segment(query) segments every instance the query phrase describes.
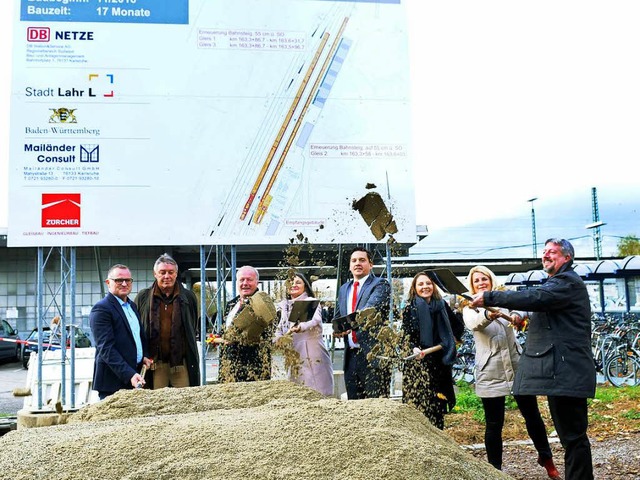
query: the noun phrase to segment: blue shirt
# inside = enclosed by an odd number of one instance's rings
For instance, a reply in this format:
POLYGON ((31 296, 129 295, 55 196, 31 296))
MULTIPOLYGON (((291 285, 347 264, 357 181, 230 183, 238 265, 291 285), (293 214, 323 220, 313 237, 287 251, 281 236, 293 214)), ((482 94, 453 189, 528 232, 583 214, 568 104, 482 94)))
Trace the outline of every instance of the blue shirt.
POLYGON ((119 297, 115 297, 121 305, 129 323, 134 339, 136 345, 137 355, 137 363, 141 362, 143 358, 143 353, 141 341, 140 330, 140 325, 139 320, 136 314, 128 301, 122 301, 119 297))

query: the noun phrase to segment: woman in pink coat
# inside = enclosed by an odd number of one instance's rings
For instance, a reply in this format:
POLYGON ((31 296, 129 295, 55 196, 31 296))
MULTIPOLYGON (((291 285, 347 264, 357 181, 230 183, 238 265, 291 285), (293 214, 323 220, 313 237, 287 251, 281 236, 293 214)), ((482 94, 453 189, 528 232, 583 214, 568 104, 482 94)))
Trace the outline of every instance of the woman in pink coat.
POLYGON ((321 306, 318 305, 311 319, 294 324, 289 320, 294 301, 314 299, 310 283, 302 273, 295 273, 291 282, 288 293, 289 299, 282 301, 278 306, 281 316, 275 334, 275 341, 287 334, 292 335, 293 347, 300 355, 300 368, 289 372, 289 379, 294 382, 305 385, 316 390, 325 396, 333 395, 334 387, 332 363, 322 336, 322 319, 321 306))

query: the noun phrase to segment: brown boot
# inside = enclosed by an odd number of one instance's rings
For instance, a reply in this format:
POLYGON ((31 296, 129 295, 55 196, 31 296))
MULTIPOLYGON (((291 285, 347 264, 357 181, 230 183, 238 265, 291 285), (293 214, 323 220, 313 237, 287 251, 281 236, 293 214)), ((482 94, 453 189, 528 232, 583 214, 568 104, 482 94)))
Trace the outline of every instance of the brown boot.
POLYGON ((554 479, 560 479, 561 477, 559 472, 555 466, 552 458, 543 459, 540 457, 538 457, 538 464, 542 466, 546 469, 549 478, 554 479))

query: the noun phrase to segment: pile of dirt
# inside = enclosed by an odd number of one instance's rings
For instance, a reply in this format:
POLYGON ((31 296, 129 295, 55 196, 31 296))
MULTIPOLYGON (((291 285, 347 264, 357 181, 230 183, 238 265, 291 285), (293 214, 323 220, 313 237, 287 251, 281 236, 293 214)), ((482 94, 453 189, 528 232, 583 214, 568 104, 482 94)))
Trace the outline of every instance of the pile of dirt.
POLYGON ((48 478, 69 479, 99 478, 104 479, 281 478, 324 479, 337 477, 349 479, 492 479, 509 478, 486 463, 473 458, 446 435, 436 429, 416 409, 392 400, 378 399, 344 402, 331 398, 322 398, 316 391, 285 381, 271 381, 152 391, 121 391, 111 398, 80 413, 69 424, 39 429, 25 429, 9 433, 0 439, 0 471, 9 472, 14 479, 48 478))
POLYGON ((185 414, 218 410, 228 410, 250 408, 264 405, 276 399, 283 399, 313 401, 323 399, 323 395, 314 390, 288 381, 274 381, 241 382, 195 387, 185 389, 169 388, 157 390, 126 390, 120 391, 101 402, 85 407, 70 417, 68 423, 86 422, 165 415, 185 414))

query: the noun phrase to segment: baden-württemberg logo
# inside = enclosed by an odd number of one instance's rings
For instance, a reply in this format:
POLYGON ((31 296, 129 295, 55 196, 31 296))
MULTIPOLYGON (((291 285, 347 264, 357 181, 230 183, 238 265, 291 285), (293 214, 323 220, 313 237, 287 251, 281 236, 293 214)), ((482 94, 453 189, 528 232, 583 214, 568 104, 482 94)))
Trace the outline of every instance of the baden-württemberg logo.
POLYGON ((59 108, 57 109, 50 109, 54 112, 49 118, 49 123, 78 123, 74 113, 78 109, 59 108))

